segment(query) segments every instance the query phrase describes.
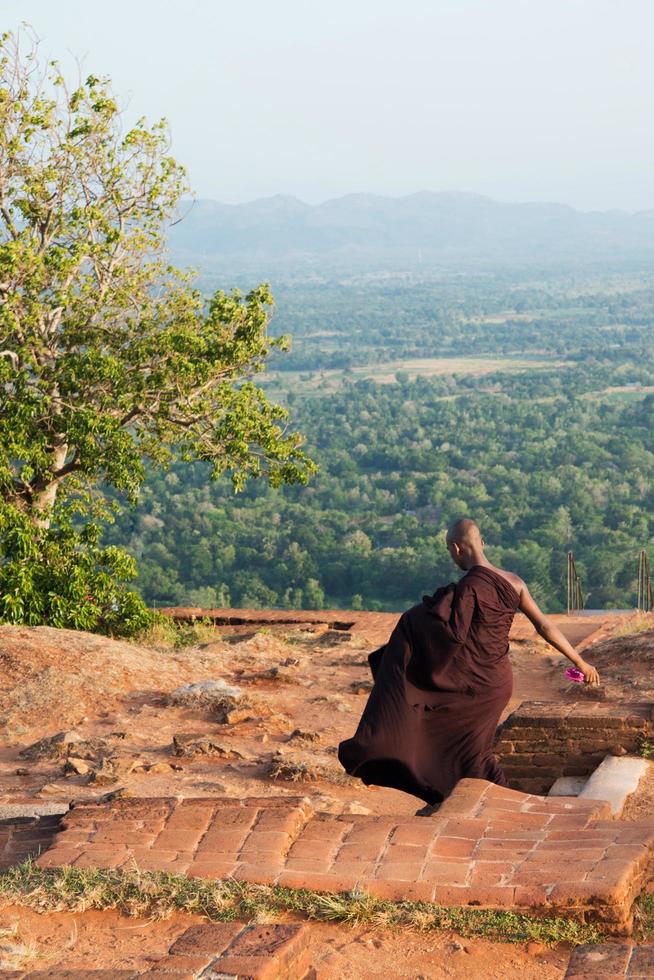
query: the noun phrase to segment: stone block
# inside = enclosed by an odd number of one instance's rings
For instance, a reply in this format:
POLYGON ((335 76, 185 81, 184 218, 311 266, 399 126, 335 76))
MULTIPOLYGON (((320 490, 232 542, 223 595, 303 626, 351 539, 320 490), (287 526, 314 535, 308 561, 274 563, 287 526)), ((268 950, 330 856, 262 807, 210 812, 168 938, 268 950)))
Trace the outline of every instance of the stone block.
POLYGON ((73 846, 65 846, 61 844, 46 851, 37 858, 35 862, 40 868, 54 868, 63 867, 75 863, 80 856, 81 852, 80 848, 73 846))
MULTIPOLYGON (((306 840, 300 839, 293 844, 289 850, 288 855, 289 859, 313 860, 317 859, 328 860, 336 853, 336 844, 319 840, 306 840)), ((350 851, 359 856, 370 859, 376 857, 380 849, 376 844, 369 848, 357 845, 343 845, 340 849, 340 853, 346 854, 350 851)))
POLYGON ((628 980, 650 980, 654 975, 654 945, 643 945, 633 949, 627 972, 627 976, 628 980))
MULTIPOLYGON (((429 881, 407 881, 387 880, 379 878, 363 877, 358 881, 357 888, 368 894, 384 900, 393 901, 405 901, 428 902, 437 901, 441 904, 448 904, 434 897, 440 887, 429 881)), ((461 892, 466 890, 462 887, 461 892)))
POLYGON ((201 839, 197 850, 197 854, 220 853, 237 854, 247 836, 248 831, 213 831, 209 830, 201 839))
POLYGON ((393 831, 391 839, 391 845, 412 845, 416 846, 427 845, 433 840, 437 832, 430 823, 422 818, 419 818, 421 822, 407 822, 406 824, 397 826, 393 831))
POLYGON ((179 806, 173 810, 166 822, 164 832, 195 833, 198 838, 207 830, 214 814, 214 807, 185 807, 179 806))
POLYGON ((195 859, 188 867, 184 873, 189 877, 195 877, 216 880, 220 880, 231 877, 237 865, 235 861, 231 860, 227 861, 204 859, 195 859))
MULTIPOLYGON (((473 840, 479 840, 484 834, 488 825, 488 818, 461 818, 453 817, 443 822, 438 832, 449 837, 461 837, 473 840)), ((416 818, 432 827, 434 822, 433 818, 416 818)))
POLYGON ((566 974, 565 980, 570 980, 580 978, 600 978, 604 976, 624 976, 631 953, 630 947, 625 944, 597 944, 577 947, 572 953, 566 974))
POLYGON ((548 793, 548 797, 577 797, 586 783, 586 776, 561 776, 555 780, 548 793))
POLYGON ((191 926, 181 934, 169 948, 170 956, 185 955, 196 955, 200 953, 208 953, 214 956, 220 956, 236 938, 243 929, 242 923, 223 922, 191 926))
POLYGON ((646 759, 640 758, 607 756, 600 765, 590 777, 580 795, 580 799, 598 799, 610 802, 612 816, 619 816, 629 795, 637 790, 640 780, 650 768, 650 764, 646 759))
MULTIPOLYGON (((478 845, 477 841, 454 837, 443 837, 436 838, 429 851, 430 857, 439 858, 457 857, 466 858, 470 858, 478 845)), ((397 849, 391 847, 387 853, 389 854, 397 849)))
POLYGON ((282 860, 271 859, 264 862, 241 863, 237 865, 232 876, 239 880, 254 884, 273 884, 276 877, 284 868, 285 866, 282 860))
MULTIPOLYGON (((56 967, 52 967, 27 973, 21 972, 17 975, 26 980, 133 980, 134 970, 94 969, 60 969, 56 967)), ((7 975, 3 973, 3 977, 7 975)))
POLYGON ((306 808, 302 809, 278 810, 261 810, 254 829, 257 833, 265 831, 276 831, 291 835, 296 835, 305 824, 310 815, 306 808))
POLYGON ((431 860, 426 862, 423 868, 420 880, 433 882, 439 884, 448 884, 463 885, 467 884, 470 869, 470 865, 468 861, 463 861, 459 863, 448 862, 436 860, 431 860))
POLYGON ((227 954, 231 956, 263 956, 274 957, 280 965, 287 964, 303 949, 308 945, 309 930, 302 924, 287 924, 252 925, 242 930, 228 948, 227 954))
MULTIPOLYGON (((415 845, 391 843, 384 853, 383 862, 406 862, 421 863, 425 858, 428 852, 428 845, 415 845)), ((454 839, 455 846, 463 845, 465 850, 470 850, 469 844, 473 842, 468 842, 462 839, 454 839)), ((469 856, 467 854, 455 856, 469 856)))
MULTIPOLYGON (((383 880, 387 880, 408 883, 418 880, 421 876, 421 872, 423 867, 422 863, 396 862, 386 861, 378 867, 374 873, 374 877, 383 880)), ((466 865, 461 883, 465 883, 467 872, 467 865, 466 865)), ((434 880, 433 876, 425 875, 422 880, 434 880)), ((449 880, 453 877, 449 872, 445 872, 444 876, 449 880)))
POLYGON ((46 802, 34 800, 26 803, 6 803, 0 804, 0 821, 14 821, 20 818, 54 817, 57 818, 66 813, 69 809, 69 804, 61 802, 46 802))
POLYGON ((196 979, 214 960, 216 954, 210 953, 200 953, 193 955, 177 955, 173 956, 167 955, 154 963, 152 969, 169 976, 171 980, 175 980, 181 974, 187 974, 196 979))

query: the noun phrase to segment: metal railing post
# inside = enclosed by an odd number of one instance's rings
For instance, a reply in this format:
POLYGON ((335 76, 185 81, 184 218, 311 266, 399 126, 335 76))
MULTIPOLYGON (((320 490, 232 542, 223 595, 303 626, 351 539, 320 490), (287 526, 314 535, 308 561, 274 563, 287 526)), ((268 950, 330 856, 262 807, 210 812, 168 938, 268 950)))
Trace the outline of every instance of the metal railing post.
POLYGON ((652 585, 647 552, 645 549, 641 549, 639 556, 637 596, 637 610, 640 612, 650 612, 652 609, 652 585))
POLYGON ((567 554, 567 615, 571 615, 572 605, 572 568, 573 556, 571 550, 567 554))
POLYGON ((567 553, 567 615, 583 610, 584 606, 583 595, 580 576, 577 573, 572 550, 567 553))

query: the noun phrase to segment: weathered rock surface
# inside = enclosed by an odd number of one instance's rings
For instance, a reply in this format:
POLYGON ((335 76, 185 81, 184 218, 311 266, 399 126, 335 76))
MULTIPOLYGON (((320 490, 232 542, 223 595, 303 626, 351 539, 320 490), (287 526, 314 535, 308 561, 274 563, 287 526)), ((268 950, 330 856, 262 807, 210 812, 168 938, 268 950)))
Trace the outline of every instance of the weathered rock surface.
POLYGON ((167 695, 165 703, 172 706, 195 707, 213 709, 217 704, 221 704, 225 699, 233 699, 235 702, 243 698, 243 692, 240 687, 228 683, 221 679, 213 679, 200 682, 186 684, 178 687, 167 695))
POLYGON ((172 752, 177 757, 212 756, 229 759, 244 759, 244 755, 232 746, 209 735, 194 733, 178 733, 173 736, 172 752))
POLYGON ((289 736, 289 742, 294 741, 309 743, 313 743, 321 741, 321 734, 318 732, 296 728, 289 736))
POLYGON ((86 716, 120 703, 132 692, 167 692, 187 681, 201 681, 215 673, 215 659, 198 649, 169 650, 163 651, 82 631, 41 627, 25 627, 2 625, 0 631, 0 742, 16 742, 16 735, 35 729, 41 733, 78 725, 86 716))
POLYGON ((71 755, 81 759, 92 759, 109 748, 109 743, 103 739, 85 739, 75 731, 64 731, 52 736, 41 739, 22 750, 19 754, 22 758, 32 761, 37 761, 43 759, 64 759, 71 755))
POLYGON ((291 752, 285 749, 279 749, 273 756, 268 765, 268 775, 275 780, 294 782, 314 782, 321 781, 341 785, 354 784, 354 780, 344 772, 340 766, 336 767, 314 756, 307 758, 303 755, 291 752))
POLYGON ((244 692, 240 687, 229 684, 223 680, 210 680, 204 682, 185 685, 176 689, 167 696, 166 701, 167 705, 199 708, 209 710, 219 724, 234 724, 257 717, 264 717, 271 713, 268 704, 244 692))

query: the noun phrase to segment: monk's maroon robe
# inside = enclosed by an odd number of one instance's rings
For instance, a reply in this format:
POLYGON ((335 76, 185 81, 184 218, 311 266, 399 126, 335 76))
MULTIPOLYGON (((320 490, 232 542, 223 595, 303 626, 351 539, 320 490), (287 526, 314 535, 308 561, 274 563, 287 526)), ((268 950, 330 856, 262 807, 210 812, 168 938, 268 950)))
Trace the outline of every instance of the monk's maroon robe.
POLYGON ((368 784, 393 787, 416 796, 430 804, 443 801, 462 777, 483 778, 505 786, 507 782, 491 750, 498 721, 512 693, 512 670, 508 654, 510 628, 519 603, 519 594, 506 579, 490 567, 475 565, 456 583, 439 589, 402 615, 387 644, 368 657, 375 682, 355 735, 339 744, 338 757, 347 772, 368 784))

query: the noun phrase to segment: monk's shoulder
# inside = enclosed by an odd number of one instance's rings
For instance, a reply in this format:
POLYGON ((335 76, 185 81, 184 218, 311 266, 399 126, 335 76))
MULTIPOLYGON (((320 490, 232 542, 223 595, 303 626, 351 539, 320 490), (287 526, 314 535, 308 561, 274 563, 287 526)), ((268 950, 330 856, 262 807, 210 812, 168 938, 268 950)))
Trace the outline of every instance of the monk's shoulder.
POLYGON ((474 566, 461 581, 461 584, 469 580, 471 587, 475 587, 478 597, 486 597, 494 595, 497 588, 497 578, 501 578, 510 585, 517 595, 521 596, 526 586, 521 577, 513 572, 493 566, 474 566))
POLYGON ((496 568, 494 569, 507 580, 513 587, 520 596, 525 588, 526 590, 526 585, 523 579, 515 573, 507 570, 496 568))

